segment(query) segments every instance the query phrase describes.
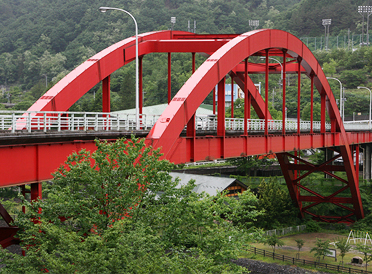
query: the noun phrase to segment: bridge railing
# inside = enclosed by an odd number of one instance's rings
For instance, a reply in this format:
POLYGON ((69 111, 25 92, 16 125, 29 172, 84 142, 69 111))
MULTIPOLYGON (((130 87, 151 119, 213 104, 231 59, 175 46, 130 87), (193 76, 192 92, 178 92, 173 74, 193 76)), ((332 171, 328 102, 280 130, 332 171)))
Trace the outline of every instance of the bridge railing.
MULTIPOLYGON (((0 130, 4 130, 13 132, 20 130, 25 130, 29 132, 34 131, 55 131, 68 130, 72 131, 81 130, 86 131, 91 130, 95 131, 110 130, 132 130, 136 129, 136 122, 134 114, 120 115, 114 113, 92 112, 60 112, 52 111, 48 112, 18 111, 0 111, 0 130)), ((156 115, 143 115, 140 116, 140 121, 141 129, 146 130, 150 130, 160 116, 156 115)))
MULTIPOLYGON (((0 130, 13 132, 21 130, 30 132, 33 131, 60 131, 64 130, 75 131, 79 130, 88 131, 128 130, 136 130, 136 120, 134 114, 124 114, 96 112, 61 112, 51 111, 47 112, 21 111, 6 111, 0 111, 0 130)), ((217 117, 214 115, 200 115, 196 117, 195 126, 197 130, 217 130, 217 117)), ((226 130, 233 131, 244 131, 244 118, 225 118, 225 124, 226 130)), ((148 130, 152 128, 160 116, 158 115, 149 115, 141 114, 139 121, 141 130, 148 130)), ((248 119, 247 123, 249 132, 263 132, 265 129, 265 119, 248 119)), ((370 124, 366 121, 352 122, 345 122, 345 128, 348 130, 365 130, 370 129, 370 124)), ((268 132, 277 132, 282 130, 283 123, 282 120, 268 120, 268 132)), ((297 121, 288 119, 285 123, 286 131, 291 132, 296 132, 298 127, 297 121)), ((311 121, 300 121, 300 131, 305 132, 310 131, 311 125, 311 121)), ((321 123, 318 121, 313 121, 313 128, 314 132, 320 132, 321 123)), ((330 130, 330 124, 326 122, 326 130, 330 130)))
POLYGON ((372 126, 371 121, 367 120, 360 120, 356 121, 346 121, 344 122, 344 126, 345 130, 371 130, 372 128, 372 126))
MULTIPOLYGON (((244 130, 244 119, 240 118, 226 118, 226 129, 231 130, 244 130)), ((265 127, 265 119, 248 119, 247 124, 248 130, 252 132, 259 131, 264 131, 265 127)), ((282 120, 268 120, 268 132, 275 132, 283 130, 283 124, 282 120)), ((297 131, 298 126, 296 121, 290 120, 286 120, 285 125, 286 131, 293 132, 297 131)), ((300 121, 300 131, 310 131, 311 127, 311 121, 300 121)), ((321 126, 320 121, 313 121, 313 131, 320 131, 321 126)), ((330 130, 330 124, 326 122, 326 130, 330 130)))

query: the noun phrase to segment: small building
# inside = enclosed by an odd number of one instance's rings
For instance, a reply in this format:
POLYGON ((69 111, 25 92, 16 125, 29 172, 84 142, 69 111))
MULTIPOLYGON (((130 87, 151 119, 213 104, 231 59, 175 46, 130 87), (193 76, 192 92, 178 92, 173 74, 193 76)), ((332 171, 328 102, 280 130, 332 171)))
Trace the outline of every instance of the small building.
POLYGON ((199 175, 182 173, 174 172, 169 172, 173 179, 180 178, 179 186, 186 185, 190 180, 194 180, 196 186, 193 191, 197 193, 201 193, 204 192, 212 196, 227 190, 227 195, 232 197, 236 196, 240 193, 242 193, 247 190, 247 186, 238 180, 234 178, 230 178, 211 176, 199 175))

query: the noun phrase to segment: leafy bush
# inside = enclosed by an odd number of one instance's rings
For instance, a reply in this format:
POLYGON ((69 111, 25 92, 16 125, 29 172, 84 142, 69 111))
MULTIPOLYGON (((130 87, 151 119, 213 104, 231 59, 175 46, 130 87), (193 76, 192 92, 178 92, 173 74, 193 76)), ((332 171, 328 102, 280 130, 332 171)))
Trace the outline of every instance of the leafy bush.
POLYGON ((321 229, 320 225, 316 222, 312 220, 308 220, 310 221, 306 222, 306 231, 309 232, 319 232, 321 229))
POLYGON ((371 231, 372 223, 372 214, 370 214, 365 217, 365 218, 354 223, 352 227, 353 230, 367 231, 369 232, 371 231))

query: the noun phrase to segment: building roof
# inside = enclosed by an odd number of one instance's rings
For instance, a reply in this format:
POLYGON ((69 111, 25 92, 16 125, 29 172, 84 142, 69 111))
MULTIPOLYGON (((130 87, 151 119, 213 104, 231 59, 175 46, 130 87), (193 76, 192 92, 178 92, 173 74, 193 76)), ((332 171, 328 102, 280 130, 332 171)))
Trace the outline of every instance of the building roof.
POLYGON ((222 192, 235 182, 246 188, 248 187, 242 183, 234 178, 230 178, 211 176, 199 175, 174 172, 169 173, 173 179, 179 178, 180 180, 178 187, 184 186, 191 180, 195 180, 196 187, 192 190, 198 194, 204 192, 212 196, 222 192))
MULTIPOLYGON (((148 115, 158 115, 160 116, 164 111, 168 105, 169 104, 158 104, 160 105, 147 106, 142 108, 142 113, 148 115)), ((196 112, 196 115, 212 115, 213 113, 213 106, 211 105, 204 104, 200 105, 196 112)), ((135 114, 135 108, 131 109, 130 109, 118 111, 114 111, 113 113, 117 113, 120 115, 135 114)))

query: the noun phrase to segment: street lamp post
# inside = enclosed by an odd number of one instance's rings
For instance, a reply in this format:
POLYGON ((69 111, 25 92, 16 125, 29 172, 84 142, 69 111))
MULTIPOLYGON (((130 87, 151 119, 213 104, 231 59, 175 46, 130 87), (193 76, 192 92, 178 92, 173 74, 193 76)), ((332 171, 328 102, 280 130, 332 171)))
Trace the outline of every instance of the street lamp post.
POLYGON ((332 77, 325 77, 328 79, 332 79, 338 81, 340 85, 340 115, 342 119, 342 121, 344 121, 343 108, 343 87, 341 81, 339 79, 332 77))
POLYGON ((344 115, 345 106, 344 108, 346 99, 345 96, 345 89, 346 89, 344 85, 343 87, 343 91, 342 106, 342 113, 343 120, 344 122, 345 113, 344 115))
MULTIPOLYGON (((278 60, 272 57, 268 57, 268 58, 277 62, 278 62, 278 63, 281 67, 281 79, 283 85, 283 67, 282 63, 278 60)), ((265 56, 261 56, 260 59, 264 59, 266 58, 265 56)))
POLYGON ((136 91, 135 89, 136 97, 136 130, 139 130, 139 76, 138 57, 138 27, 137 22, 132 14, 125 10, 117 8, 107 7, 101 7, 98 9, 102 12, 106 12, 108 10, 118 10, 123 12, 129 15, 133 20, 135 24, 135 29, 136 49, 136 91))
MULTIPOLYGON (((285 82, 283 82, 283 67, 282 63, 278 60, 272 57, 269 57, 267 58, 275 61, 278 62, 278 63, 281 67, 281 84, 284 85, 285 85, 285 82)), ((273 98, 272 105, 274 108, 274 99, 275 93, 273 88, 273 98)), ((260 59, 262 59, 262 60, 266 58, 265 56, 261 56, 260 59)))
POLYGON ((370 89, 366 87, 359 86, 356 88, 361 89, 367 89, 370 93, 370 98, 369 113, 369 128, 371 128, 371 116, 372 100, 372 93, 370 89))

